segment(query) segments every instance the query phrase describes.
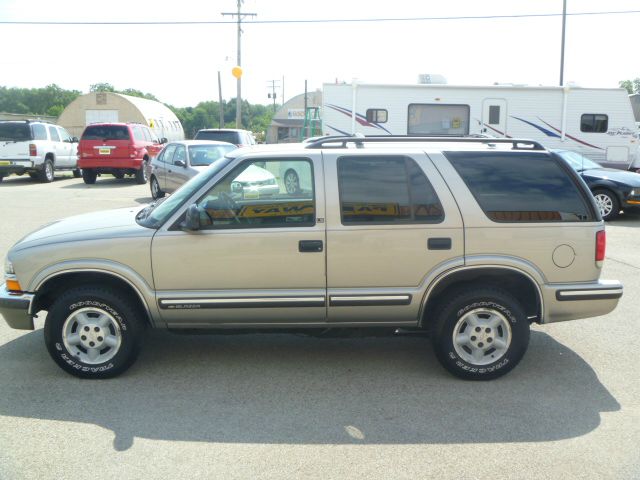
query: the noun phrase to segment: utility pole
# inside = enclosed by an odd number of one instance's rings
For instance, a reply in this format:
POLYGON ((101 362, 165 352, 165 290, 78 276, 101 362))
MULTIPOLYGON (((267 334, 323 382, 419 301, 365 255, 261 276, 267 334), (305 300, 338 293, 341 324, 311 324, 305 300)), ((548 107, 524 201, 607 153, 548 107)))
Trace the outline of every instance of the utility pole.
POLYGON ((272 99, 273 101, 273 106, 274 114, 276 111, 276 99, 277 97, 275 89, 280 88, 280 86, 276 84, 280 81, 278 80, 269 80, 271 81, 267 81, 268 85, 268 89, 269 87, 271 89, 271 93, 268 94, 268 98, 272 99))
MULTIPOLYGON (((228 16, 237 17, 237 66, 241 68, 241 37, 242 31, 241 24, 243 19, 247 17, 254 17, 258 15, 255 13, 245 13, 241 11, 241 7, 245 0, 237 0, 237 13, 222 13, 223 16, 228 16)), ((236 128, 240 128, 241 124, 241 79, 239 76, 237 79, 236 113, 236 128)))
POLYGON ((560 77, 560 86, 564 86, 564 65, 565 43, 566 17, 567 0, 563 0, 562 28, 561 51, 560 77))

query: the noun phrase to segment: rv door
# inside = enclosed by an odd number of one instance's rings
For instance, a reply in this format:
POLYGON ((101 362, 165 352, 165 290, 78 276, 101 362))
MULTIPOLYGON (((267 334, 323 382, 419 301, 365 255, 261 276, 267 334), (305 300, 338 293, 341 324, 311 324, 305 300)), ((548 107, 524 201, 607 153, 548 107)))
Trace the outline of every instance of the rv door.
POLYGON ((507 137, 507 101, 503 99, 488 98, 483 100, 483 104, 482 125, 481 132, 494 136, 507 137))

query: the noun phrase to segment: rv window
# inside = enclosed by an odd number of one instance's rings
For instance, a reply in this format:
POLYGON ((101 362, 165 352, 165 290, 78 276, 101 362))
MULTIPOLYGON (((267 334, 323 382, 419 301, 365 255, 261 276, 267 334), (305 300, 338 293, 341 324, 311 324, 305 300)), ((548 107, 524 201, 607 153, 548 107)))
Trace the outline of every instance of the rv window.
POLYGON ((470 109, 469 105, 412 104, 408 106, 408 124, 407 133, 410 135, 465 135, 469 134, 469 125, 470 109))
POLYGON ((500 106, 496 105, 491 105, 489 108, 489 125, 499 125, 500 123, 500 106))
POLYGON ((388 120, 388 111, 384 109, 367 109, 366 114, 366 118, 368 122, 377 123, 386 123, 388 120))
POLYGON ((608 128, 608 116, 604 114, 583 114, 581 117, 581 132, 603 133, 607 132, 608 128))

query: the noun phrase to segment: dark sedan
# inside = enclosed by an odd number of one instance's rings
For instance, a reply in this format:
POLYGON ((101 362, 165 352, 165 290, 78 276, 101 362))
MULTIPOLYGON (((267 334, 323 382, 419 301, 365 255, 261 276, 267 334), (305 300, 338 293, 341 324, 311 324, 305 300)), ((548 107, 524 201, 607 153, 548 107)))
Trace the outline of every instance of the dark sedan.
POLYGON ((606 168, 576 152, 564 150, 553 150, 581 175, 593 194, 603 219, 611 220, 618 216, 620 212, 633 207, 640 207, 640 174, 616 169, 606 168))

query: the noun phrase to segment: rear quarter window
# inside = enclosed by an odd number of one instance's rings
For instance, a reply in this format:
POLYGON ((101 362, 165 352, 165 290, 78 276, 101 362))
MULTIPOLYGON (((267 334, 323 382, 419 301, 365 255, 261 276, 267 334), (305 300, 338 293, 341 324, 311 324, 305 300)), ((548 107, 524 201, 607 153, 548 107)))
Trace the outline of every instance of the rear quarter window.
POLYGON ((525 152, 443 152, 463 180, 488 218, 496 222, 567 222, 596 221, 596 216, 572 172, 548 154, 525 152))

